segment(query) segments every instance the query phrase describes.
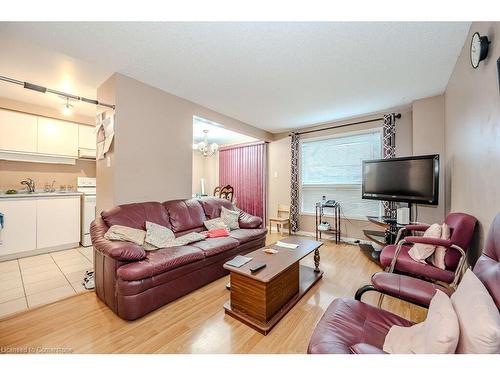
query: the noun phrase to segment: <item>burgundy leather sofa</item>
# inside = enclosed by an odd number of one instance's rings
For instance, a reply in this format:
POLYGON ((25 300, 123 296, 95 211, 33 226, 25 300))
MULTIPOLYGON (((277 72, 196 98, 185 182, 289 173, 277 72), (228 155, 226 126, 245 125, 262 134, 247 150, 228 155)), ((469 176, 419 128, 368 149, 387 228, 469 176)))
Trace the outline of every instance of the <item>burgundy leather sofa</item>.
MULTIPOLYGON (((309 354, 384 354, 382 349, 386 334, 393 325, 410 326, 414 323, 392 313, 360 301, 363 292, 374 289, 359 290, 357 294, 357 299, 345 298, 336 299, 327 309, 317 325, 309 343, 308 350, 309 354)), ((473 271, 483 283, 500 310, 500 214, 498 214, 491 225, 483 253, 475 264, 473 271)), ((390 294, 413 302, 417 300, 421 306, 428 305, 436 291, 436 284, 404 275, 388 274, 395 278, 394 282, 391 286, 392 290, 401 289, 396 293, 390 294)))
POLYGON ((91 236, 94 252, 95 289, 97 296, 111 308, 120 317, 127 320, 134 320, 184 295, 227 274, 222 265, 238 254, 242 255, 264 246, 267 230, 262 227, 262 219, 242 212, 239 218, 240 229, 232 230, 229 237, 210 238, 184 246, 160 249, 147 252, 140 246, 127 242, 105 240, 104 235, 111 225, 122 225, 145 230, 145 221, 153 222, 169 228, 178 236, 193 232, 200 232, 206 230, 203 221, 220 216, 221 206, 232 209, 232 205, 228 200, 217 198, 204 198, 199 200, 194 199, 125 204, 103 212, 91 223, 91 236))

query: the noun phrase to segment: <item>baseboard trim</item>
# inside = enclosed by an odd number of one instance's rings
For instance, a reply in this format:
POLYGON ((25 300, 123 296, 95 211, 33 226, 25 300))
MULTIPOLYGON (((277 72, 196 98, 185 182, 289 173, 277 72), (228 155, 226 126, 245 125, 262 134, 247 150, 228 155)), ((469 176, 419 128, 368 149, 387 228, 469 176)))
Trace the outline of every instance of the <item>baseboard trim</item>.
POLYGON ((73 243, 67 244, 51 247, 32 250, 15 253, 10 254, 0 257, 0 262, 5 261, 24 258, 32 256, 44 254, 54 252, 71 249, 75 248, 80 247, 80 242, 73 243))

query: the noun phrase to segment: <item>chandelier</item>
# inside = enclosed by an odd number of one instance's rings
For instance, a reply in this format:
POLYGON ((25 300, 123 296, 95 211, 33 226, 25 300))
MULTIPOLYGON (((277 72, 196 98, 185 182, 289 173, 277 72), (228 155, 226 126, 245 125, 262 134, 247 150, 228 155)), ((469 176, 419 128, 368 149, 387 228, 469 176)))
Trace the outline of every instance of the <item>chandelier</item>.
POLYGON ((203 132, 205 133, 204 140, 196 144, 195 147, 203 156, 207 157, 212 156, 218 151, 219 147, 220 146, 216 143, 209 143, 208 140, 208 130, 204 130, 203 132))

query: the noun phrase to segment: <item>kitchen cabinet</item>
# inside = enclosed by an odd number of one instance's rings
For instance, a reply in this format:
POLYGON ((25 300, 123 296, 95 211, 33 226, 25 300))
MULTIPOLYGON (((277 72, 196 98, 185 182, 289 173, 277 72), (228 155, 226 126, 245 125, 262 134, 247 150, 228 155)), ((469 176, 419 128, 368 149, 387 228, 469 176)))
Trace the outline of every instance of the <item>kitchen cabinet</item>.
POLYGON ((3 150, 19 152, 27 152, 32 153, 37 152, 37 123, 38 117, 33 115, 12 111, 0 109, 0 150, 3 150))
POLYGON ((78 244, 80 240, 80 196, 66 197, 40 198, 36 200, 36 247, 39 249, 71 244, 78 244))
POLYGON ((79 141, 78 145, 79 149, 79 157, 84 158, 92 158, 92 159, 96 158, 96 138, 95 129, 93 126, 89 126, 80 124, 78 126, 78 137, 79 141))
POLYGON ((96 139, 95 128, 92 126, 84 125, 80 124, 78 125, 79 133, 79 148, 90 149, 96 150, 96 139))
POLYGON ((62 156, 78 157, 78 124, 44 117, 38 117, 38 130, 37 151, 38 153, 62 156))
POLYGON ((25 200, 6 200, 2 199, 0 202, 0 211, 4 216, 4 226, 0 234, 0 259, 5 256, 16 253, 20 253, 36 249, 37 231, 37 222, 36 213, 37 211, 36 200, 27 199, 25 200))

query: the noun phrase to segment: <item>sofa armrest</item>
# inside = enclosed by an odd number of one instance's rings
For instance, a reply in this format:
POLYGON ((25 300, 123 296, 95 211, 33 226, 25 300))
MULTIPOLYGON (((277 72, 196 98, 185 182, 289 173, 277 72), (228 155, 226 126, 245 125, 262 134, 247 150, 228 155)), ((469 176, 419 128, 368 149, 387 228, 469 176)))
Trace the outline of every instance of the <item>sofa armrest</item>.
POLYGON ((111 241, 104 238, 104 235, 109 228, 105 223, 102 218, 98 217, 91 223, 90 232, 93 246, 97 250, 107 256, 119 261, 129 262, 143 260, 146 256, 146 251, 140 246, 131 242, 117 241, 111 241))
POLYGON ((427 281, 403 275, 383 272, 377 272, 372 277, 372 284, 376 291, 424 307, 428 308, 429 305, 437 290, 440 290, 449 296, 452 294, 453 290, 427 281))
POLYGON ((429 237, 408 236, 404 238, 405 243, 422 244, 427 244, 437 246, 442 246, 447 248, 451 247, 453 243, 449 240, 442 239, 429 237))
POLYGON ((252 229, 261 227, 261 226, 263 222, 262 218, 255 216, 249 214, 243 211, 240 211, 240 214, 238 219, 240 228, 245 229, 252 229))
POLYGON ((359 343, 354 345, 349 348, 352 354, 389 354, 378 348, 372 345, 365 343, 359 343))

